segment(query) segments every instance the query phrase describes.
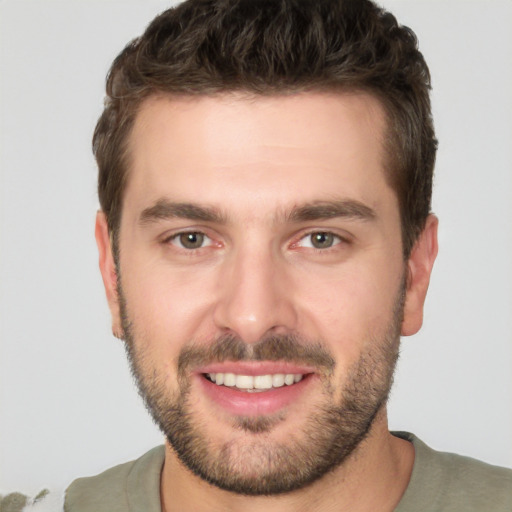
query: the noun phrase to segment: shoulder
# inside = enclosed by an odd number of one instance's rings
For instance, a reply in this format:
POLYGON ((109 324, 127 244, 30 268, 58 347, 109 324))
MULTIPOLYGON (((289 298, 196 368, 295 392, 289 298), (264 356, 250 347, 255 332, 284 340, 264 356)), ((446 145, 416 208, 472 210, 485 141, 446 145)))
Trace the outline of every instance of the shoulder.
POLYGON ((484 510, 491 512, 512 511, 512 470, 505 468, 491 465, 472 458, 445 452, 439 452, 432 449, 412 434, 404 433, 393 433, 412 442, 415 449, 415 460, 409 485, 396 512, 408 510, 422 510, 451 511, 480 512, 484 510))
POLYGON ((160 474, 164 459, 164 447, 160 446, 151 450, 138 459, 111 468, 95 476, 78 479, 72 482, 66 491, 64 510, 68 512, 110 512, 144 510, 148 512, 160 511, 160 474))

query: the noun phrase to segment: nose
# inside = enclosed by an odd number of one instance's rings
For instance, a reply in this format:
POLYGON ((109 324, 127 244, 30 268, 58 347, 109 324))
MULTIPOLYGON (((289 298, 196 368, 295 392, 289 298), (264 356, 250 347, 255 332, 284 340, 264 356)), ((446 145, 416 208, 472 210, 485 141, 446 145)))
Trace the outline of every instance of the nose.
POLYGON ((265 335, 290 333, 296 329, 297 317, 285 262, 269 248, 258 250, 248 248, 236 251, 223 264, 224 268, 219 279, 219 295, 215 307, 214 320, 217 328, 224 333, 229 333, 237 336, 247 343, 254 343, 262 339, 265 335))

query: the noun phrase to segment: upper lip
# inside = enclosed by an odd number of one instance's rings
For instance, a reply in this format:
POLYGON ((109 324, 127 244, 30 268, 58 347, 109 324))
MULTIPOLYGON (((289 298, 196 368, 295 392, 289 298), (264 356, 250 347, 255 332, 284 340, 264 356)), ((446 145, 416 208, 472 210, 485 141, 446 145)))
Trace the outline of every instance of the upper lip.
POLYGON ((201 367, 196 370, 199 373, 205 374, 210 373, 232 373, 238 375, 256 376, 260 375, 287 374, 307 374, 316 372, 313 367, 290 362, 272 361, 260 361, 254 362, 242 361, 238 362, 228 361, 222 362, 212 363, 201 367))

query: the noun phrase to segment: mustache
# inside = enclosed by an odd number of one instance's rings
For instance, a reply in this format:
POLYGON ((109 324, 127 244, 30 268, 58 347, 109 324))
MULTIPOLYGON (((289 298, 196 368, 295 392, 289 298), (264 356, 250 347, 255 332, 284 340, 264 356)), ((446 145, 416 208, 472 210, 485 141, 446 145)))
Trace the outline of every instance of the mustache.
POLYGON ((222 335, 209 345, 200 345, 194 344, 184 347, 181 351, 178 358, 178 371, 179 375, 185 376, 190 370, 207 364, 228 361, 240 362, 255 361, 276 361, 296 363, 311 366, 326 374, 332 374, 335 366, 335 361, 331 354, 318 342, 309 342, 295 335, 274 335, 268 336, 256 343, 248 344, 238 337, 233 335, 222 335))

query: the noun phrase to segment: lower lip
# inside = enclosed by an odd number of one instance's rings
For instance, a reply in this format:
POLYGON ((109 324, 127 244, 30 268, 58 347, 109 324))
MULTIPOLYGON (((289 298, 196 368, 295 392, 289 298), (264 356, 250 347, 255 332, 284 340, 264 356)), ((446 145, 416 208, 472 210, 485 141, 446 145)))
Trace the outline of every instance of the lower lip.
POLYGON ((309 386, 313 378, 313 375, 307 375, 299 382, 289 386, 285 385, 281 387, 259 392, 253 392, 241 391, 234 387, 220 386, 213 383, 201 374, 198 378, 203 391, 209 398, 227 412, 234 415, 241 416, 257 416, 273 414, 289 406, 300 398, 309 386))

